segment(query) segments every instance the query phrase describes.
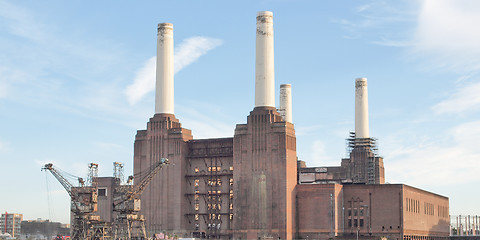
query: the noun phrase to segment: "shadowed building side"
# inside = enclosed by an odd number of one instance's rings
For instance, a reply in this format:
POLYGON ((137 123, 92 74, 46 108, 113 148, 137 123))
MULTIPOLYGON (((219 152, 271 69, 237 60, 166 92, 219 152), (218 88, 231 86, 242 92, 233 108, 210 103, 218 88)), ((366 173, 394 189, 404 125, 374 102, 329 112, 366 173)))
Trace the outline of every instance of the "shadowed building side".
POLYGON ((265 107, 256 107, 250 114, 246 124, 238 124, 235 131, 233 165, 234 163, 234 213, 233 230, 235 239, 253 239, 269 237, 285 239, 292 239, 295 226, 295 190, 297 176, 296 171, 296 139, 293 124, 284 121, 275 108, 265 107))
POLYGON ((273 12, 263 11, 257 14, 256 44, 255 107, 248 117, 247 124, 237 124, 233 141, 234 187, 234 201, 233 238, 238 239, 247 239, 270 238, 292 239, 294 235, 295 223, 295 195, 294 191, 297 177, 296 162, 296 140, 293 124, 284 120, 275 107, 274 70, 273 12))
POLYGON ((134 158, 134 174, 135 179, 143 179, 142 173, 147 173, 151 166, 158 162, 162 158, 167 158, 170 162, 169 166, 162 169, 155 177, 143 193, 141 198, 142 204, 142 212, 145 217, 147 232, 159 232, 162 230, 177 230, 186 229, 186 222, 183 216, 187 213, 188 205, 184 196, 186 192, 186 184, 184 177, 187 167, 185 163, 185 159, 188 152, 186 141, 192 139, 191 131, 187 129, 182 128, 178 120, 172 114, 155 114, 147 124, 147 130, 141 130, 137 132, 135 143, 134 158))
POLYGON ((187 142, 193 138, 190 130, 182 128, 179 120, 175 118, 173 96, 173 25, 169 23, 160 23, 157 30, 157 60, 156 83, 155 114, 147 124, 147 130, 138 130, 134 145, 134 179, 142 179, 149 169, 162 158, 169 159, 170 165, 162 169, 155 177, 143 193, 141 198, 142 206, 142 212, 145 217, 147 232, 160 232, 164 230, 177 230, 181 232, 186 229, 187 222, 184 216, 188 212, 189 204, 185 198, 186 188, 185 173, 187 168, 185 159, 188 153, 187 142))

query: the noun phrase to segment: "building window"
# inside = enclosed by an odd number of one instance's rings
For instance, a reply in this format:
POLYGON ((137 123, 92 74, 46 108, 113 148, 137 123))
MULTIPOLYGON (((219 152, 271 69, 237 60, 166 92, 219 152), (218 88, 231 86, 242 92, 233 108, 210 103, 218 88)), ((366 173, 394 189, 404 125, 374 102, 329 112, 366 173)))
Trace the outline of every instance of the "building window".
POLYGON ((195 171, 194 169, 195 173, 197 173, 199 172, 199 168, 197 167, 195 167, 195 171))
POLYGON ((348 219, 348 227, 352 227, 352 219, 348 219))
POLYGON ((199 219, 199 214, 195 214, 195 220, 198 221, 199 219))
POLYGON ((107 196, 107 189, 105 188, 98 188, 98 196, 107 196))
POLYGON ((360 219, 360 227, 363 227, 364 225, 364 219, 360 219))
POLYGON ((219 166, 215 166, 211 167, 208 167, 208 171, 211 172, 220 172, 221 171, 221 167, 219 166))
POLYGON ((196 179, 194 180, 195 184, 194 182, 195 187, 198 187, 199 185, 200 180, 198 179, 196 179))
POLYGON ((230 166, 229 170, 232 171, 233 171, 233 166, 230 166))

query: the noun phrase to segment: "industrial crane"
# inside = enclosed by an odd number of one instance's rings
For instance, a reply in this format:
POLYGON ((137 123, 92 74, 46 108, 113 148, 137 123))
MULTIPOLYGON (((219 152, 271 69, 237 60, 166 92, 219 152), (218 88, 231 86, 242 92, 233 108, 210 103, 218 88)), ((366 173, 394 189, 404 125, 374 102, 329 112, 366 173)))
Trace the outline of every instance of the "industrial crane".
POLYGON ((97 211, 97 190, 95 184, 87 186, 82 178, 77 178, 81 187, 75 187, 60 173, 58 169, 54 168, 52 163, 48 163, 43 166, 41 170, 50 171, 55 178, 56 178, 69 194, 71 198, 71 212, 73 213, 72 230, 72 240, 79 240, 90 239, 91 237, 90 229, 92 225, 92 222, 96 222, 100 220, 99 216, 92 214, 97 211))
MULTIPOLYGON (((151 166, 145 176, 138 184, 132 185, 117 185, 114 190, 113 211, 117 213, 117 216, 114 225, 115 231, 114 229, 115 234, 114 239, 145 239, 147 238, 145 229, 144 218, 139 212, 141 208, 140 196, 156 174, 161 170, 161 168, 169 163, 168 159, 162 157, 159 162, 151 166)), ((131 183, 134 176, 130 176, 127 183, 131 183)))

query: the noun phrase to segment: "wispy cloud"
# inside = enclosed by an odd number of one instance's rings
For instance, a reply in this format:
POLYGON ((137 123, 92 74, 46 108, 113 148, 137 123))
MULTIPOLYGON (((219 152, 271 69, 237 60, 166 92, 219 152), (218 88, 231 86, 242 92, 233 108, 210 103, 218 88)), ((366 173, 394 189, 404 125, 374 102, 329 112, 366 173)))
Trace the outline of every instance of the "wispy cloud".
POLYGON ((470 113, 477 112, 480 108, 480 82, 470 83, 456 89, 457 90, 446 99, 433 106, 432 108, 435 113, 439 114, 454 113, 452 114, 470 113))
POLYGON ((156 58, 155 56, 148 59, 144 64, 137 72, 135 77, 134 82, 125 89, 125 93, 131 106, 133 105, 142 99, 144 96, 155 88, 155 82, 156 58))
POLYGON ((388 180, 395 182, 404 182, 408 184, 418 184, 422 186, 426 186, 430 185, 447 186, 469 182, 480 181, 478 174, 480 170, 480 165, 476 163, 480 157, 480 150, 477 144, 477 139, 480 134, 480 121, 472 121, 457 126, 438 133, 437 135, 426 138, 409 139, 405 138, 403 142, 391 142, 383 141, 384 145, 389 145, 390 150, 385 152, 385 157, 388 170, 388 180), (461 177, 453 177, 458 175, 461 174, 461 177))
POLYGON ((399 27, 391 27, 394 26, 400 26, 406 23, 412 23, 416 18, 411 9, 411 4, 407 1, 392 2, 378 1, 373 0, 366 4, 356 7, 348 18, 333 19, 332 22, 340 25, 346 32, 344 38, 353 39, 368 38, 371 43, 380 45, 391 46, 404 46, 410 44, 403 35, 405 32, 398 32, 399 27))
MULTIPOLYGON (((222 40, 218 39, 199 36, 195 36, 184 40, 176 49, 174 55, 174 72, 176 73, 197 60, 203 55, 222 44, 222 40)), ((138 70, 133 83, 126 88, 125 93, 130 104, 133 105, 139 101, 148 93, 154 90, 155 86, 155 79, 156 59, 155 56, 147 60, 142 67, 138 70)))
POLYGON ((480 21, 480 16, 478 13, 480 10, 480 2, 468 0, 459 0, 455 1, 447 0, 425 0, 421 6, 418 16, 418 21, 413 40, 415 43, 413 49, 416 53, 424 55, 430 63, 431 67, 440 68, 447 68, 456 72, 467 72, 480 70, 480 33, 476 27, 480 21))
POLYGON ((209 138, 232 137, 234 130, 234 124, 228 115, 224 114, 219 106, 215 104, 197 101, 195 102, 189 102, 186 104, 177 104, 178 115, 182 115, 182 126, 189 129, 192 129, 192 133, 196 139, 209 138))
POLYGON ((0 17, 5 21, 5 25, 11 33, 21 37, 30 39, 38 41, 45 38, 44 33, 44 29, 40 23, 36 21, 30 12, 23 8, 17 6, 6 1, 0 1, 0 17))

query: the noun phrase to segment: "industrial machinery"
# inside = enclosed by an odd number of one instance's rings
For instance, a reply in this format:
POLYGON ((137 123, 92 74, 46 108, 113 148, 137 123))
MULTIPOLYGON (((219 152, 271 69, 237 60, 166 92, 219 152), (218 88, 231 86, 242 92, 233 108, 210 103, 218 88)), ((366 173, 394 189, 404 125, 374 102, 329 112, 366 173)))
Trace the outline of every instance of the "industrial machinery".
MULTIPOLYGON (((105 239, 103 238, 93 237, 99 235, 98 230, 95 226, 104 225, 100 219, 100 217, 94 214, 97 210, 97 189, 94 178, 90 176, 88 180, 89 184, 85 186, 85 182, 82 178, 78 178, 80 187, 75 187, 61 174, 59 169, 53 167, 52 163, 44 164, 43 170, 51 172, 53 176, 57 179, 71 197, 71 212, 73 213, 72 220, 72 240, 97 239, 105 239)), ((89 167, 90 171, 95 170, 99 165, 91 163, 89 167)))
POLYGON ((113 210, 117 215, 114 224, 114 239, 147 239, 145 228, 144 217, 139 212, 141 208, 140 197, 142 193, 154 177, 160 170, 164 166, 170 162, 165 158, 161 158, 160 161, 150 167, 138 184, 131 185, 134 176, 130 176, 126 184, 117 184, 114 191, 113 210))

